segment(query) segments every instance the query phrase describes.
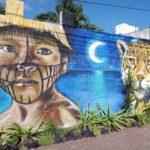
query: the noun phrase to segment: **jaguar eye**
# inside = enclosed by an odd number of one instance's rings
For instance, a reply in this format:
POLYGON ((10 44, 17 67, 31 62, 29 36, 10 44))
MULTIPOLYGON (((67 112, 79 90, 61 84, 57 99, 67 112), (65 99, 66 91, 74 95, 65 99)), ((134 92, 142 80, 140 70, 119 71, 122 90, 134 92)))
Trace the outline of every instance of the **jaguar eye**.
POLYGON ((6 52, 13 53, 11 52, 15 52, 15 48, 13 46, 9 45, 3 45, 5 46, 0 46, 0 50, 2 50, 6 52))
POLYGON ((130 63, 133 65, 135 65, 135 59, 133 58, 129 58, 130 63))
POLYGON ((150 60, 147 60, 147 65, 150 65, 150 60))
POLYGON ((37 50, 37 54, 46 55, 50 55, 52 53, 51 50, 50 50, 46 48, 39 48, 41 49, 37 50))

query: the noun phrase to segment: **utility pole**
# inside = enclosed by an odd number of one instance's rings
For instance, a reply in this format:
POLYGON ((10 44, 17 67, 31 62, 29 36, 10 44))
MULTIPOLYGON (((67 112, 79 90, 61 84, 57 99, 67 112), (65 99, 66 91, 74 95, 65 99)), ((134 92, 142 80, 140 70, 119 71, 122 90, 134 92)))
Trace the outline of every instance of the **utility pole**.
POLYGON ((112 29, 112 33, 116 34, 115 33, 115 16, 113 14, 113 20, 112 29))

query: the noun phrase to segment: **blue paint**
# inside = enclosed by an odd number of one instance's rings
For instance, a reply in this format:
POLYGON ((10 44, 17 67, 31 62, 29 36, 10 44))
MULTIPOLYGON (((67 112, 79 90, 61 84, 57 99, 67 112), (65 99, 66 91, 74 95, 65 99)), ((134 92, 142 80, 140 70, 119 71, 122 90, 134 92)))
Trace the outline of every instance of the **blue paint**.
POLYGON ((12 99, 10 95, 5 92, 1 87, 0 90, 0 113, 3 112, 10 107, 12 103, 12 99))
MULTIPOLYGON (((121 76, 121 63, 119 54, 116 42, 119 39, 123 40, 129 43, 138 39, 122 36, 109 34, 100 32, 96 32, 88 30, 82 29, 73 29, 71 28, 68 32, 69 41, 74 50, 74 55, 69 64, 69 69, 68 73, 62 76, 56 84, 56 87, 58 91, 80 106, 82 110, 86 109, 89 102, 91 108, 96 108, 96 103, 100 103, 104 109, 107 109, 108 105, 109 104, 113 106, 113 111, 117 111, 120 110, 124 101, 124 87, 122 83, 121 76), (93 42, 97 41, 104 42, 104 45, 97 47, 95 51, 95 56, 104 60, 105 61, 101 63, 97 63, 92 60, 89 55, 89 48, 93 42)), ((1 99, 0 108, 0 112, 4 111, 10 107, 12 102, 11 98, 7 93, 0 89, 0 101, 1 99)))
POLYGON ((63 95, 67 97, 80 106, 81 109, 83 110, 87 109, 88 103, 90 103, 90 107, 94 109, 95 108, 97 103, 100 103, 104 109, 107 109, 108 105, 109 104, 113 106, 113 110, 116 111, 120 109, 124 99, 123 93, 123 87, 121 79, 120 72, 111 72, 112 75, 110 75, 110 72, 92 71, 70 71, 67 75, 60 79, 56 86, 57 88, 63 95))

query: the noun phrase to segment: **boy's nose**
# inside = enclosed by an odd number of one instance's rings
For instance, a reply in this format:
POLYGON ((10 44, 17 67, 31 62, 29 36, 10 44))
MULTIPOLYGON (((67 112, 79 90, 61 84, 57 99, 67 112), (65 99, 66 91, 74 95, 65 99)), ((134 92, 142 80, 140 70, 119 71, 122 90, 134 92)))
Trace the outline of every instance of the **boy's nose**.
POLYGON ((32 72, 36 70, 36 67, 32 65, 26 66, 28 65, 24 65, 21 64, 17 65, 17 69, 20 71, 27 71, 32 72))
POLYGON ((30 74, 34 72, 37 68, 37 67, 31 64, 28 64, 21 63, 17 64, 17 65, 16 69, 17 67, 17 71, 22 72, 24 77, 26 77, 30 76, 30 74))

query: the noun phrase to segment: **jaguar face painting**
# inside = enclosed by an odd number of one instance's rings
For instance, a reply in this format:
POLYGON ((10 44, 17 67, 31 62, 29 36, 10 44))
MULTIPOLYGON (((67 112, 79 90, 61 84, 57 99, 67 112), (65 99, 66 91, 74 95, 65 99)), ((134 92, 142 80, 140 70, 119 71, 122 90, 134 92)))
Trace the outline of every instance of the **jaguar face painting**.
POLYGON ((21 124, 25 125, 30 124, 31 120, 35 120, 40 117, 44 117, 44 121, 51 120, 60 126, 64 127, 69 126, 76 124, 79 120, 75 117, 80 114, 78 112, 78 107, 74 104, 68 99, 60 94, 55 88, 55 83, 60 76, 66 73, 69 56, 71 50, 66 48, 57 40, 48 33, 44 33, 28 29, 24 29, 17 27, 12 26, 12 27, 5 30, 1 28, 0 39, 0 84, 2 88, 12 96, 13 100, 12 106, 9 110, 5 112, 0 115, 0 124, 9 124, 15 121, 21 124), (16 116, 14 120, 13 119, 12 115, 16 116))
POLYGON ((150 43, 142 41, 138 41, 134 43, 130 44, 129 44, 124 41, 118 40, 117 42, 121 57, 122 61, 122 77, 124 82, 128 75, 129 70, 130 71, 136 83, 136 87, 137 89, 135 93, 138 103, 142 101, 147 102, 149 102, 150 100, 150 43))

